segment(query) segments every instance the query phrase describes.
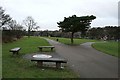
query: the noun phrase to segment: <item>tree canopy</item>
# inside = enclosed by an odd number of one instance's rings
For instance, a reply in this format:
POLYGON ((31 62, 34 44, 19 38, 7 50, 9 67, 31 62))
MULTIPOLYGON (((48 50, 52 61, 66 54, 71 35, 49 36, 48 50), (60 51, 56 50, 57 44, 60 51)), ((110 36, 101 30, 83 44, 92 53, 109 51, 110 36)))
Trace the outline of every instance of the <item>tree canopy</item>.
POLYGON ((73 16, 65 17, 64 16, 64 20, 56 23, 60 26, 57 26, 63 30, 61 31, 70 32, 72 33, 71 38, 71 43, 73 43, 73 36, 75 32, 81 31, 81 32, 83 36, 88 29, 89 28, 92 21, 92 20, 96 19, 96 17, 92 15, 90 16, 84 16, 78 17, 75 15, 71 15, 73 16))
POLYGON ((104 27, 98 27, 92 28, 87 31, 87 36, 92 39, 103 39, 103 41, 106 36, 106 40, 119 40, 119 34, 120 36, 119 30, 120 32, 120 26, 106 26, 104 27))

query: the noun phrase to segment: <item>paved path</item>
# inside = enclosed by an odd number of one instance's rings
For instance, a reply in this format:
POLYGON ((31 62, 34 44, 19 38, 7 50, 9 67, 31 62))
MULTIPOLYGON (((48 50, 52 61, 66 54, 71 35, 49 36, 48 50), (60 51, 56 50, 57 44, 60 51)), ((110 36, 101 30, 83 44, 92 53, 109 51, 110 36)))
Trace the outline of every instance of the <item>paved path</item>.
POLYGON ((117 58, 103 53, 98 51, 91 47, 91 44, 93 43, 90 42, 82 44, 79 46, 73 46, 65 45, 61 43, 48 39, 46 39, 48 42, 54 46, 55 46, 56 52, 63 57, 67 59, 68 59, 68 64, 71 69, 80 75, 81 78, 117 78, 118 76, 118 60, 117 58))

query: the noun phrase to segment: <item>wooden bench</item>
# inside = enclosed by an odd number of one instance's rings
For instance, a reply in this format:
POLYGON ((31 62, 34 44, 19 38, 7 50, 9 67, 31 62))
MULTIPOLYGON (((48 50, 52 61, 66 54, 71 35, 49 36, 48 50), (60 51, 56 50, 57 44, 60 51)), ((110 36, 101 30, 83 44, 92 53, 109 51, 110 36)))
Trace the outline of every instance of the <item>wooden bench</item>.
POLYGON ((13 52, 13 55, 16 54, 18 55, 19 51, 21 48, 19 47, 15 47, 17 48, 10 49, 10 52, 13 52))
POLYGON ((64 59, 58 58, 34 58, 30 60, 33 61, 37 61, 37 66, 42 67, 43 66, 43 62, 56 62, 56 68, 61 68, 61 63, 66 63, 68 62, 64 59))
POLYGON ((43 48, 51 48, 51 50, 52 52, 54 47, 55 48, 54 46, 38 46, 38 47, 41 52, 43 48))

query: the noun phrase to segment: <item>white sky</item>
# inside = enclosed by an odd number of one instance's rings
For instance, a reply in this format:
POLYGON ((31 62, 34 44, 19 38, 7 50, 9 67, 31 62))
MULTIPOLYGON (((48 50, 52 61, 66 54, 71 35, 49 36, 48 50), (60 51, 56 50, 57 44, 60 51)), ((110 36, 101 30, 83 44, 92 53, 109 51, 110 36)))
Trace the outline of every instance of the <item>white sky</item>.
POLYGON ((57 23, 57 22, 62 21, 63 21, 64 17, 68 17, 74 15, 80 16, 93 15, 97 17, 92 23, 91 26, 94 27, 100 27, 108 25, 118 25, 118 1, 120 0, 0 0, 0 7, 1 5, 7 14, 8 14, 15 20, 21 24, 22 24, 22 21, 28 16, 32 16, 36 22, 37 22, 40 27, 41 30, 47 30, 45 29, 52 30, 57 30, 59 29, 57 23))

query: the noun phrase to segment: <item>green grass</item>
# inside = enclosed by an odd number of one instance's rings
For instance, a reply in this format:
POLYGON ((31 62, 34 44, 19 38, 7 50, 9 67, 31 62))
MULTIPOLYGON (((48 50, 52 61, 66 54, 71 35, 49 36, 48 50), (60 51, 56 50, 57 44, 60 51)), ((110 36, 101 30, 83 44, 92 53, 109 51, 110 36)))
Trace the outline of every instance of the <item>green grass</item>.
MULTIPOLYGON (((118 58, 118 42, 111 41, 109 42, 104 42, 96 40, 84 39, 74 39, 74 44, 77 45, 87 42, 97 42, 91 46, 93 46, 93 48, 94 48, 105 53, 109 54, 110 55, 117 56, 118 58)), ((70 39, 68 38, 58 38, 59 39, 59 42, 70 45, 71 43, 70 39)), ((56 40, 57 38, 57 37, 49 37, 49 39, 51 39, 56 40)))
POLYGON ((96 43, 92 45, 94 48, 98 50, 111 55, 119 57, 118 56, 118 42, 110 41, 110 42, 96 43))
POLYGON ((11 43, 4 43, 2 47, 3 47, 2 50, 3 51, 2 54, 2 76, 5 78, 70 78, 74 77, 73 78, 77 77, 77 75, 73 73, 73 72, 66 68, 61 70, 61 69, 45 68, 44 69, 46 70, 42 70, 42 68, 40 68, 36 67, 36 63, 29 61, 31 60, 23 59, 22 56, 26 54, 30 54, 38 51, 38 50, 37 46, 50 45, 47 41, 41 38, 36 37, 32 37, 30 38, 25 37, 15 42, 11 43), (10 49, 15 47, 19 47, 18 46, 22 48, 20 51, 20 55, 18 56, 12 56, 12 53, 9 52, 10 49))
MULTIPOLYGON (((71 39, 69 38, 63 38, 53 37, 49 37, 49 39, 53 39, 54 40, 59 39, 59 42, 69 45, 71 45, 71 39)), ((87 42, 97 42, 97 40, 85 39, 74 39, 74 41, 73 45, 77 45, 87 42)))

